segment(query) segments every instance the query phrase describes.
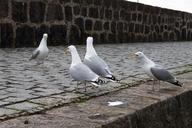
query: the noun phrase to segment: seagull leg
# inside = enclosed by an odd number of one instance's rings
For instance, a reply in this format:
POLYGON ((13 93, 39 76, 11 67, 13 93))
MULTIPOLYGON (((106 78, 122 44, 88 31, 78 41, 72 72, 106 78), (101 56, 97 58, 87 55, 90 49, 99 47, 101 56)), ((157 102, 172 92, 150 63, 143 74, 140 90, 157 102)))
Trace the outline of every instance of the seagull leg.
POLYGON ((85 90, 83 91, 87 92, 87 89, 86 82, 84 82, 85 90))
POLYGON ((155 91, 155 80, 153 80, 152 92, 153 91, 155 91))

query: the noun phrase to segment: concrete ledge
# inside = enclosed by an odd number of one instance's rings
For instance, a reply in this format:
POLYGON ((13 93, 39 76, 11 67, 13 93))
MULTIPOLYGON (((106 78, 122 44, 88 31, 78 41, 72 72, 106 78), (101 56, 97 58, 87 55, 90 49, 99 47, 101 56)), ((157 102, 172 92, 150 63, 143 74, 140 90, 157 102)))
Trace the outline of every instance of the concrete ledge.
POLYGON ((39 128, 70 128, 92 128, 96 127, 101 128, 190 128, 192 125, 192 104, 191 100, 192 96, 192 71, 178 76, 178 78, 185 82, 184 87, 180 88, 166 83, 162 83, 160 90, 155 92, 151 91, 151 86, 150 82, 145 83, 128 89, 124 89, 119 91, 113 92, 106 95, 100 96, 81 103, 72 103, 59 108, 48 111, 43 114, 20 117, 2 122, 1 123, 0 127, 5 128, 18 127, 23 128, 25 127, 30 128, 34 127, 39 128), (117 106, 110 107, 108 104, 109 101, 118 101, 123 101, 124 104, 117 106))

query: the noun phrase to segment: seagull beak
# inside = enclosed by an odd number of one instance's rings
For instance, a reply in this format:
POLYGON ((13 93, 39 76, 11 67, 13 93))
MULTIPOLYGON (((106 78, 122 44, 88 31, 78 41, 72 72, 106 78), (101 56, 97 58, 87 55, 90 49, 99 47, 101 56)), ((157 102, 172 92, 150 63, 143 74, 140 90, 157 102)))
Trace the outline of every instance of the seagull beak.
POLYGON ((136 55, 134 53, 130 53, 129 55, 128 53, 128 58, 134 60, 136 59, 136 55))
POLYGON ((69 53, 69 48, 65 48, 64 51, 65 54, 69 53))

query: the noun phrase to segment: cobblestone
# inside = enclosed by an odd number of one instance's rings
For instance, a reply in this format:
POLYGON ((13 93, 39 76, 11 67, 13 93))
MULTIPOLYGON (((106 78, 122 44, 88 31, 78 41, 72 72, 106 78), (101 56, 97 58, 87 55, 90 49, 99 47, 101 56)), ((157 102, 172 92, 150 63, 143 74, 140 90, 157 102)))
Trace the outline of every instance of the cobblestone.
MULTIPOLYGON (((42 103, 42 108, 48 108, 74 101, 70 99, 79 98, 85 96, 91 97, 92 96, 102 95, 103 94, 114 90, 123 87, 127 87, 139 81, 145 81, 148 77, 142 74, 142 72, 136 63, 128 58, 128 54, 133 52, 142 51, 156 62, 166 67, 167 68, 171 69, 171 72, 182 72, 187 67, 181 68, 181 67, 192 63, 191 57, 192 53, 191 46, 192 48, 192 42, 168 42, 164 43, 145 43, 123 44, 111 44, 97 45, 95 46, 96 50, 101 57, 106 61, 114 74, 119 79, 121 79, 121 83, 111 83, 109 82, 101 87, 95 88, 90 87, 86 93, 84 91, 83 86, 81 86, 77 93, 75 90, 76 86, 76 82, 71 79, 68 72, 68 68, 70 67, 71 57, 68 53, 68 55, 64 54, 64 46, 50 47, 50 52, 49 56, 43 65, 36 66, 34 61, 29 62, 28 59, 29 59, 34 48, 3 49, 0 49, 0 106, 22 110, 24 109, 29 112, 37 107, 42 103)), ((85 52, 85 46, 76 46, 79 52, 82 59, 83 59, 85 52)), ((5 115, 10 113, 5 111, 5 115)))

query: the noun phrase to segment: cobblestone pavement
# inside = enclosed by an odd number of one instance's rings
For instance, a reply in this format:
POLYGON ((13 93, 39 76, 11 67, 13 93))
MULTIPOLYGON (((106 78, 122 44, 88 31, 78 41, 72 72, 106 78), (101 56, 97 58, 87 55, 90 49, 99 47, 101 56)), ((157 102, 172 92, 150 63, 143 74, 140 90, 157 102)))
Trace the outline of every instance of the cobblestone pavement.
MULTIPOLYGON (((83 88, 79 89, 79 92, 74 91, 76 86, 76 82, 72 80, 68 73, 68 69, 70 65, 71 59, 70 53, 69 55, 64 54, 64 49, 63 45, 58 47, 50 47, 50 52, 49 56, 44 65, 36 66, 34 61, 29 62, 28 60, 30 56, 33 49, 31 48, 5 49, 0 49, 0 120, 8 119, 8 118, 37 112, 67 103, 76 101, 107 92, 108 92, 123 85, 121 83, 110 83, 106 84, 101 87, 97 88, 89 88, 87 92, 85 93, 83 88)), ((178 42, 176 43, 170 42, 168 43, 150 43, 118 44, 114 44, 96 45, 95 48, 98 53, 108 64, 115 76, 120 79, 125 83, 133 82, 133 77, 134 75, 142 73, 135 62, 128 59, 128 54, 132 52, 142 51, 156 62, 168 68, 182 69, 175 67, 180 67, 192 63, 192 49, 192 42, 178 42), (131 77, 130 81, 126 80, 131 77)), ((85 53, 85 46, 76 46, 82 58, 85 53)), ((139 76, 137 77, 143 79, 147 76, 139 76)))

